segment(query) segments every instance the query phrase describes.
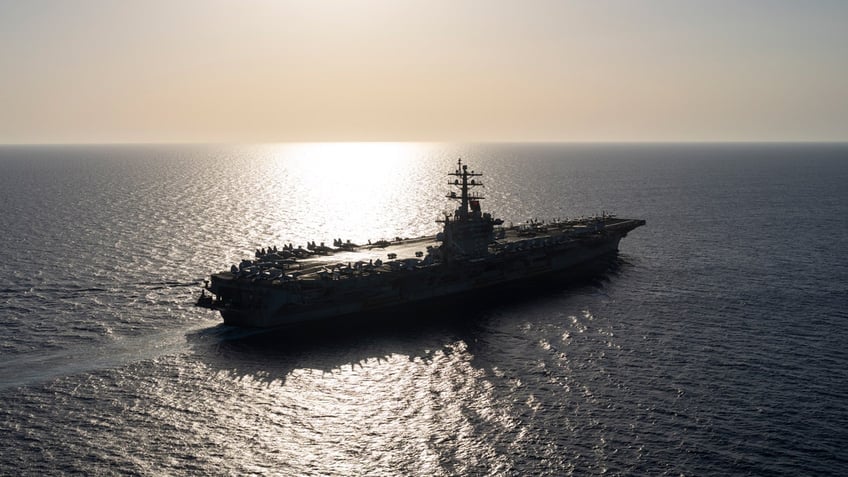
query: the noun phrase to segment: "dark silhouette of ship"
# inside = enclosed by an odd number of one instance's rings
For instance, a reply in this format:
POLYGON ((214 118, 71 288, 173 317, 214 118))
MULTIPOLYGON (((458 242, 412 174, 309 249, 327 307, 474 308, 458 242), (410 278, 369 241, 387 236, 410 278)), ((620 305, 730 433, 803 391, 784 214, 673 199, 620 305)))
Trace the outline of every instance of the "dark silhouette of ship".
POLYGON ((438 221, 443 224, 443 230, 435 236, 387 241, 361 246, 337 239, 331 247, 311 242, 306 248, 289 245, 257 250, 253 260, 245 260, 228 271, 213 274, 206 284, 196 305, 220 311, 226 325, 268 328, 326 320, 349 315, 362 315, 390 309, 405 309, 420 304, 430 305, 475 293, 571 273, 616 255, 620 240, 635 228, 645 224, 644 220, 619 218, 605 213, 600 216, 547 222, 532 221, 516 226, 503 227, 503 221, 481 211, 480 202, 484 198, 474 192, 482 184, 478 178, 483 175, 470 170, 460 160, 448 183, 453 189, 447 196, 459 203, 458 209, 438 221))

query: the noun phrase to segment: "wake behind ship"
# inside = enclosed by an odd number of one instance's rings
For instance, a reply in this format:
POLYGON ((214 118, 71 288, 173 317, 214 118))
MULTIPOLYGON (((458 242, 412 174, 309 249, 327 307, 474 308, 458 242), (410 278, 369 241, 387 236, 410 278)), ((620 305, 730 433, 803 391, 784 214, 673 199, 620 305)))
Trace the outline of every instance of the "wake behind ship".
POLYGON ((455 211, 440 220, 444 229, 435 236, 379 242, 362 246, 336 239, 332 247, 310 243, 304 248, 290 245, 257 250, 253 260, 245 260, 226 271, 212 274, 196 305, 220 311, 225 324, 246 327, 273 328, 426 303, 431 304, 450 297, 569 272, 616 254, 620 240, 631 230, 646 223, 640 219, 624 219, 605 214, 594 217, 546 222, 530 222, 517 226, 503 227, 503 221, 481 211, 480 202, 484 198, 473 191, 483 184, 478 178, 483 175, 470 170, 460 160, 448 183, 453 189, 446 197, 460 203, 455 211))

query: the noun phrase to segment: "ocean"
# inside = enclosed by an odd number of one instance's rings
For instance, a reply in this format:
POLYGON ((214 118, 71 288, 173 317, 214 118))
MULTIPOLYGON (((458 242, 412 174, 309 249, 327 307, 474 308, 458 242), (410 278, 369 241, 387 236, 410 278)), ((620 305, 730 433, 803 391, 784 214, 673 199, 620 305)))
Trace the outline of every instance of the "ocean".
POLYGON ((493 144, 333 143, 229 146, 2 146, 0 159, 0 475, 675 475, 847 475, 848 463, 848 144, 493 144), (623 239, 615 267, 590 279, 430 313, 434 316, 311 334, 263 332, 224 327, 216 313, 192 306, 204 279, 267 246, 348 239, 357 242, 436 233, 439 214, 449 209, 447 175, 459 158, 483 175, 483 209, 508 222, 608 213, 648 221, 623 239))

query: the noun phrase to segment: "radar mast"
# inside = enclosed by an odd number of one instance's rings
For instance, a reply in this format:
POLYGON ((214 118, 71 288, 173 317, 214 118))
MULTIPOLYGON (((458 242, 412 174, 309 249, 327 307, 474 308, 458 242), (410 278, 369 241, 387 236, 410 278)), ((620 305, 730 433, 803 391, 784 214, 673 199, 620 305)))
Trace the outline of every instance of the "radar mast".
POLYGON ((456 219, 464 221, 470 218, 469 207, 479 218, 480 206, 478 201, 485 198, 470 191, 476 187, 482 187, 483 183, 473 178, 484 175, 473 171, 468 172, 468 166, 463 164, 461 158, 457 161, 457 169, 447 175, 457 177, 452 182, 448 181, 448 185, 459 188, 459 197, 455 191, 448 193, 447 198, 460 201, 460 205, 456 212, 456 219))

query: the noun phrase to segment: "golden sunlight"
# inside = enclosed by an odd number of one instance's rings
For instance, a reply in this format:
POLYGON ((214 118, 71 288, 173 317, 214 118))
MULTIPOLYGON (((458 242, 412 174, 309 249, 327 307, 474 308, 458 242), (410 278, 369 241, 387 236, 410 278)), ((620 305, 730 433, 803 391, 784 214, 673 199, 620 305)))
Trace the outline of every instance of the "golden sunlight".
POLYGON ((308 208, 313 216, 310 221, 317 226, 316 233, 335 231, 345 236, 339 238, 364 241, 373 237, 373 233, 380 233, 383 212, 401 203, 415 180, 416 172, 425 156, 421 145, 409 143, 305 143, 274 146, 275 169, 279 184, 284 184, 285 191, 296 196, 297 202, 308 208))

